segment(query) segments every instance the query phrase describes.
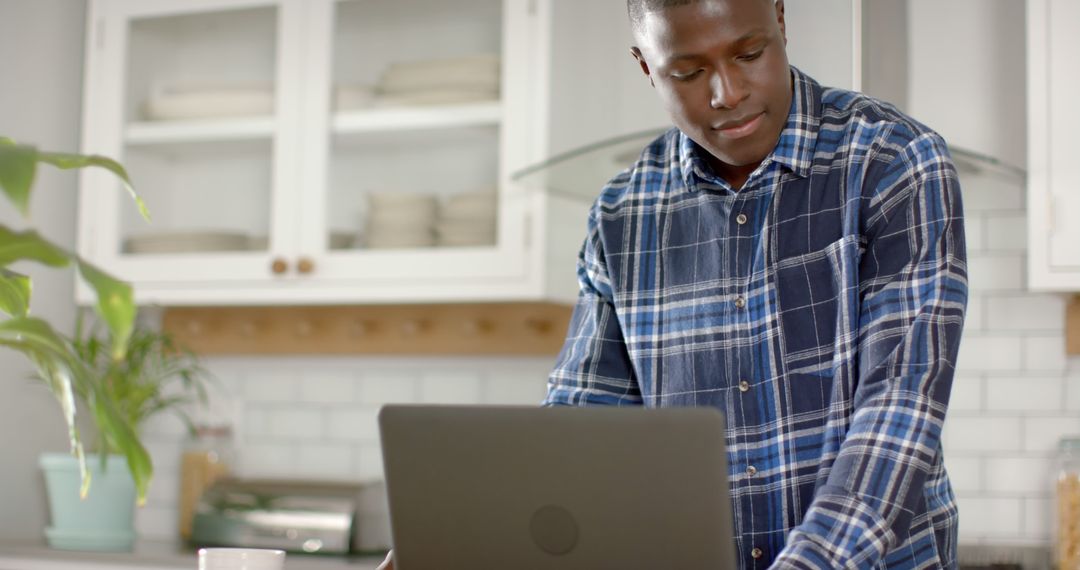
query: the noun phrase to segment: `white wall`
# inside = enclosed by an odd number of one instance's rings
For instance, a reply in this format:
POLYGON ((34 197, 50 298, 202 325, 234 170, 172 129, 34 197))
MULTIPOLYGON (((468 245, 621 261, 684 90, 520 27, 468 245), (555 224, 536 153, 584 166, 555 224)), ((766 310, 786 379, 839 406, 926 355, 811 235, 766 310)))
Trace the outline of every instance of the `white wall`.
POLYGON ((909 45, 910 83, 910 112, 936 129, 950 142, 1021 166, 1026 165, 1026 90, 1025 2, 1021 0, 910 0, 909 9, 912 38, 909 45))
MULTIPOLYGON (((503 358, 479 358, 277 357, 273 358, 214 358, 206 362, 218 380, 212 421, 227 419, 234 428, 237 454, 236 473, 246 477, 278 477, 371 482, 382 478, 382 466, 376 419, 379 407, 388 403, 475 403, 537 406, 546 393, 546 378, 555 357, 503 358)), ((186 436, 182 424, 173 416, 161 416, 148 427, 145 439, 156 469, 146 505, 137 511, 136 526, 141 537, 170 539, 176 536, 180 456, 186 436)), ((381 492, 373 492, 361 513, 362 543, 372 550, 389 544, 388 517, 381 492)))
MULTIPOLYGON (((85 4, 82 0, 0 0, 0 84, 0 135, 52 150, 74 151, 78 148, 85 4)), ((21 355, 6 349, 0 349, 0 538, 38 539, 46 520, 45 488, 36 463, 41 450, 65 451, 66 433, 58 407, 44 388, 27 380, 32 370, 21 355)), ((73 248, 77 176, 49 169, 39 172, 32 207, 34 225, 47 236, 68 247, 73 248)), ((73 322, 73 279, 70 272, 27 266, 19 268, 35 277, 32 312, 48 319, 60 330, 70 330, 73 322)), ((23 224, 5 200, 0 205, 0 221, 6 224, 23 224)))
MULTIPOLYGON (((960 507, 960 535, 963 542, 1047 543, 1051 537, 1054 449, 1060 436, 1080 433, 1080 358, 1065 356, 1063 335, 1065 299, 1057 295, 1027 293, 1025 274, 1027 249, 1024 187, 1004 176, 961 176, 966 217, 971 297, 944 440, 946 459, 960 507)), ((950 145, 966 147, 1020 166, 1026 164, 1025 33, 1024 1, 1016 0, 910 0, 910 113, 942 133, 950 145)))

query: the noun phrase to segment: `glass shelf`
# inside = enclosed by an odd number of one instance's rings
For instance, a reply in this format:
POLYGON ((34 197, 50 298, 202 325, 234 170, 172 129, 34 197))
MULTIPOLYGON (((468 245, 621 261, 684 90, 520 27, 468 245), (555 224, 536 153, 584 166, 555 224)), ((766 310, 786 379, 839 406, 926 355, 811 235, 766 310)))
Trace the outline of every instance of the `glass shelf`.
MULTIPOLYGON (((599 194, 600 190, 615 174, 633 165, 646 145, 668 130, 667 128, 656 128, 610 138, 586 145, 554 156, 549 159, 518 171, 511 176, 514 181, 533 191, 541 191, 556 196, 592 203, 599 194)), ((1023 184, 1026 180, 1026 170, 981 153, 954 146, 949 149, 955 165, 962 178, 973 176, 988 176, 1006 179, 1014 183, 1023 184)))
POLYGON ((511 175, 514 181, 529 189, 580 201, 593 202, 599 194, 601 189, 615 174, 633 165, 646 145, 668 130, 668 128, 654 128, 615 137, 580 147, 552 157, 538 164, 523 169, 511 175))
POLYGON ((1025 183, 1027 175, 1026 170, 998 159, 978 152, 955 146, 950 146, 949 148, 954 164, 961 175, 965 174, 991 176, 1005 176, 1015 182, 1025 183))

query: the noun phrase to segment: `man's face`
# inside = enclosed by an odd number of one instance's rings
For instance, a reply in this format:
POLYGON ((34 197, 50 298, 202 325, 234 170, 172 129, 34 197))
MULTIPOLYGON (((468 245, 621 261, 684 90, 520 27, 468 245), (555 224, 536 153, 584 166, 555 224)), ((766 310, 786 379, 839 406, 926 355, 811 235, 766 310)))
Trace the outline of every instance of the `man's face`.
POLYGON ((638 44, 632 52, 660 95, 674 123, 693 140, 716 158, 714 165, 727 180, 740 186, 745 179, 773 149, 786 123, 791 101, 791 80, 787 55, 782 0, 776 4, 768 0, 702 0, 647 13, 641 27, 635 34, 638 44))

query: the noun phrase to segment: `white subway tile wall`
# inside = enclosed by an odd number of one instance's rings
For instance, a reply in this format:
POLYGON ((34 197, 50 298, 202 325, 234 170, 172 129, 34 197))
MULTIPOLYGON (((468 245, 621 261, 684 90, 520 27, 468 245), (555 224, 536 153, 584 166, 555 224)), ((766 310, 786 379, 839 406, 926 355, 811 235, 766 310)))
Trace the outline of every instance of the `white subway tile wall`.
POLYGON ((1053 531, 1053 498, 1056 443, 1063 435, 1080 434, 1080 358, 1066 358, 1063 335, 1065 296, 1026 292, 1027 242, 1023 192, 1003 181, 961 178, 969 252, 970 297, 966 325, 943 438, 946 463, 959 504, 961 543, 984 543, 1049 544, 1053 531))
MULTIPOLYGON (((233 425, 236 454, 235 473, 247 477, 277 477, 364 482, 382 480, 382 462, 377 423, 378 408, 387 403, 468 403, 538 405, 546 393, 546 379, 554 358, 385 358, 381 357, 327 358, 278 358, 214 358, 205 362, 217 379, 211 391, 213 405, 196 420, 233 425)), ((177 537, 180 457, 187 434, 184 423, 174 416, 156 417, 144 430, 156 471, 146 505, 138 510, 136 526, 141 537, 168 539, 177 537)), ((369 505, 361 515, 366 525, 382 535, 386 532, 387 517, 385 505, 369 505)))
MULTIPOLYGON (((1052 530, 1054 450, 1057 440, 1065 434, 1080 434, 1080 359, 1065 357, 1063 331, 1064 297, 1051 294, 1026 292, 1026 243, 1023 193, 1010 184, 983 180, 963 182, 970 264, 969 310, 943 440, 947 465, 960 506, 960 537, 963 542, 1049 543, 1052 530)), ((543 399, 550 358, 354 358, 220 358, 209 361, 227 401, 216 403, 217 414, 235 425, 239 473, 246 476, 277 476, 368 481, 380 479, 382 467, 376 419, 379 406, 388 403, 438 402, 534 405, 543 399)), ((175 535, 179 456, 185 431, 182 422, 163 417, 146 429, 158 474, 136 522, 142 535, 169 539, 175 535)))

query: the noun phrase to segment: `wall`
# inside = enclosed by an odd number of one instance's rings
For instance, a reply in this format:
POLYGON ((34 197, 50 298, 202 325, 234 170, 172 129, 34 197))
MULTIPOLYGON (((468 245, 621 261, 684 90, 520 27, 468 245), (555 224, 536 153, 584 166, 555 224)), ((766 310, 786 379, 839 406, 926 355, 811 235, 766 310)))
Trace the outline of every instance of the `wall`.
MULTIPOLYGON (((78 149, 85 3, 80 0, 0 0, 0 63, 0 77, 4 77, 0 95, 0 134, 50 150, 74 151, 78 149)), ((40 538, 46 519, 44 485, 36 461, 42 450, 65 451, 66 434, 58 407, 47 389, 28 380, 31 368, 20 354, 0 348, 0 494, 0 538, 32 539, 40 538)), ((75 174, 48 168, 39 171, 32 203, 33 222, 42 233, 65 247, 73 248, 77 181, 75 174)), ((60 330, 70 330, 73 323, 73 278, 70 272, 28 265, 17 268, 34 277, 32 312, 49 320, 60 330)), ((24 223, 4 199, 0 203, 0 223, 19 226, 24 223)))
MULTIPOLYGON (((546 377, 555 358, 441 358, 307 357, 303 358, 217 358, 206 361, 215 376, 214 407, 199 421, 232 423, 235 431, 236 472, 246 477, 279 477, 370 482, 381 479, 382 468, 376 418, 379 407, 388 403, 467 403, 537 405, 544 398, 546 377)), ((169 539, 177 535, 180 454, 185 443, 185 430, 178 418, 162 415, 147 428, 146 441, 157 471, 146 504, 137 513, 136 525, 141 537, 169 539)), ((385 506, 375 493, 375 504, 362 514, 370 533, 363 540, 388 543, 388 522, 385 506)))
MULTIPOLYGON (((1057 295, 1027 293, 1025 274, 1027 245, 1024 189, 1006 176, 961 174, 967 228, 971 298, 944 439, 946 461, 959 502, 963 542, 1048 542, 1052 521, 1053 456, 1056 443, 1061 435, 1080 433, 1080 358, 1065 356, 1063 333, 1064 297, 1057 295)), ((942 133, 948 142, 1023 166, 1025 162, 1025 4, 1017 0, 910 0, 910 112, 942 133)))

